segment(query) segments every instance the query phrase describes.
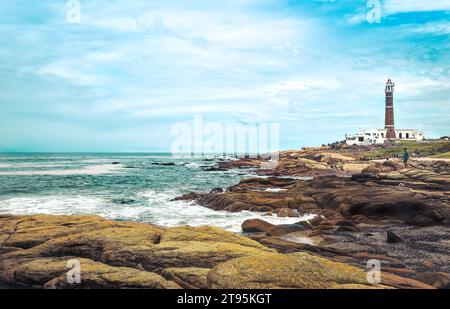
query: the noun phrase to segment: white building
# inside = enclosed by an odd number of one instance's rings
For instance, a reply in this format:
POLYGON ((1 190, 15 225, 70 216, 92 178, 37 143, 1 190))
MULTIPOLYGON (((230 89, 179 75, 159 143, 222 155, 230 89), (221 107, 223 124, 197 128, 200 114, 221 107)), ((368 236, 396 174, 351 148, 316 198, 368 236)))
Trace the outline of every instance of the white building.
MULTIPOLYGON (((387 129, 370 129, 366 130, 362 130, 355 134, 346 134, 345 137, 346 144, 351 145, 359 145, 357 146, 376 144, 383 144, 387 140, 386 135, 387 129)), ((423 132, 413 129, 395 129, 396 139, 401 140, 418 141, 422 141, 424 138, 423 132)))

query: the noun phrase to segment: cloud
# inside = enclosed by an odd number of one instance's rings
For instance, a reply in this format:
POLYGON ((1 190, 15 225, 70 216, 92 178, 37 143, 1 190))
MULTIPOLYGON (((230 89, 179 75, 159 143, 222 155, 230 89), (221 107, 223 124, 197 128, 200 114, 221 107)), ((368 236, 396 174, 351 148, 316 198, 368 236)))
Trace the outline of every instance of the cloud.
POLYGON ((98 83, 98 78, 93 75, 86 74, 77 69, 69 63, 65 62, 57 62, 45 65, 37 71, 37 73, 46 76, 50 76, 65 79, 79 85, 94 85, 98 83))
POLYGON ((385 14, 390 15, 401 13, 414 12, 444 11, 450 10, 450 1, 448 0, 433 1, 413 0, 386 0, 383 5, 383 7, 385 14))
POLYGON ((428 34, 445 35, 450 34, 450 23, 448 22, 444 22, 439 21, 435 22, 431 22, 420 25, 415 25, 417 26, 409 28, 410 33, 424 34, 428 34))
POLYGON ((194 114, 204 114, 207 121, 228 122, 279 122, 283 134, 281 138, 282 148, 298 147, 302 145, 328 143, 362 127, 377 127, 383 124, 384 81, 391 76, 396 83, 397 121, 404 127, 420 126, 433 134, 450 131, 450 125, 442 120, 448 107, 449 62, 448 23, 434 11, 446 6, 420 5, 414 0, 409 8, 401 8, 400 2, 390 2, 389 12, 420 10, 427 15, 407 14, 400 19, 393 18, 376 25, 364 24, 366 6, 348 1, 281 2, 268 0, 228 1, 224 2, 192 1, 129 1, 119 0, 106 2, 82 1, 82 24, 70 25, 65 23, 65 6, 54 2, 47 6, 30 1, 30 6, 4 2, 0 5, 15 16, 1 21, 0 56, 9 60, 0 63, 0 135, 10 137, 0 141, 0 149, 23 149, 27 144, 44 152, 52 140, 54 149, 87 150, 95 143, 96 150, 159 149, 170 138, 170 128, 173 123, 191 120, 194 114), (70 129, 72 133, 63 141, 57 131, 70 129), (33 9, 44 14, 45 18, 33 19, 33 9), (342 22, 342 17, 354 18, 352 24, 342 22))

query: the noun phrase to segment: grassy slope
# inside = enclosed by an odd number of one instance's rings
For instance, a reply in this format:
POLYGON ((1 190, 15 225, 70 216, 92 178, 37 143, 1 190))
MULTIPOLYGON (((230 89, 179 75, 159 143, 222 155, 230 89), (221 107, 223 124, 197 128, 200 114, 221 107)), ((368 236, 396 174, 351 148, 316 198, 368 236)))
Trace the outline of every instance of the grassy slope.
POLYGON ((395 154, 402 154, 405 147, 411 153, 414 151, 418 151, 421 157, 449 158, 450 158, 450 141, 426 141, 422 142, 406 141, 402 141, 396 142, 396 145, 392 146, 388 146, 382 147, 361 153, 365 158, 384 158, 387 156, 391 157, 395 154))

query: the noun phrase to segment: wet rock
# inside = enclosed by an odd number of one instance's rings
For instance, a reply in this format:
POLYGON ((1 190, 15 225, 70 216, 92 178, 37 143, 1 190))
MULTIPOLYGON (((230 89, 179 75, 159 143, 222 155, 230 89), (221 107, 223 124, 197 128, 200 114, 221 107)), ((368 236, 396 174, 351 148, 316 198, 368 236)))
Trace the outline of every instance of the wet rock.
POLYGON ((220 187, 212 189, 210 193, 212 194, 217 193, 221 193, 225 191, 221 188, 220 187))
POLYGON ((238 212, 244 210, 248 208, 248 205, 246 203, 240 202, 235 202, 227 206, 224 210, 231 212, 238 212))
POLYGON ((306 224, 299 223, 297 224, 290 224, 274 225, 268 229, 266 231, 269 236, 281 236, 290 233, 299 231, 303 231, 309 229, 309 226, 306 224))
POLYGON ((245 207, 249 209, 248 210, 256 212, 264 212, 270 214, 273 210, 274 209, 268 206, 255 206, 251 207, 245 207))
POLYGON ((191 193, 184 194, 181 196, 174 198, 173 201, 180 200, 190 201, 194 201, 200 198, 201 196, 202 195, 194 192, 189 192, 191 193))
POLYGON ((450 177, 444 173, 438 174, 431 171, 425 171, 410 169, 402 169, 397 171, 376 175, 366 174, 354 175, 350 178, 334 177, 322 177, 309 180, 302 180, 271 177, 267 178, 253 178, 241 180, 239 184, 230 187, 227 191, 222 193, 204 194, 198 199, 198 203, 206 207, 216 210, 248 210, 262 212, 269 212, 274 211, 283 215, 295 214, 290 209, 300 214, 311 213, 319 213, 327 219, 334 222, 343 221, 347 222, 367 223, 380 222, 384 224, 395 221, 417 226, 445 225, 450 223, 450 177), (228 207, 235 203, 240 203, 240 208, 228 207))
POLYGON ((163 166, 175 166, 176 164, 172 162, 162 162, 164 163, 158 162, 160 163, 156 162, 154 163, 152 163, 152 165, 163 166))
POLYGON ((202 168, 203 170, 204 171, 208 171, 212 172, 217 171, 227 171, 227 169, 226 168, 212 167, 206 167, 202 168))
POLYGON ((360 230, 355 226, 339 226, 336 230, 337 233, 342 232, 352 232, 350 233, 360 232, 360 230))
POLYGON ((241 226, 243 231, 243 232, 248 233, 263 232, 267 232, 272 226, 273 228, 273 224, 272 224, 260 219, 248 219, 243 222, 241 226))
POLYGON ((308 220, 308 221, 313 227, 316 226, 320 225, 323 221, 324 223, 324 217, 320 216, 322 215, 317 215, 319 216, 316 216, 312 219, 308 220))
POLYGON ((336 226, 347 227, 354 227, 356 226, 355 222, 348 220, 340 220, 335 223, 336 226))
POLYGON ((299 217, 299 213, 289 208, 278 208, 273 211, 274 215, 275 214, 279 217, 299 217))
POLYGON ((391 231, 387 231, 387 237, 386 239, 387 243, 399 243, 403 241, 402 239, 393 232, 391 231))
POLYGON ((132 204, 136 202, 136 200, 127 198, 120 198, 118 199, 112 199, 113 203, 124 205, 128 204, 132 204))

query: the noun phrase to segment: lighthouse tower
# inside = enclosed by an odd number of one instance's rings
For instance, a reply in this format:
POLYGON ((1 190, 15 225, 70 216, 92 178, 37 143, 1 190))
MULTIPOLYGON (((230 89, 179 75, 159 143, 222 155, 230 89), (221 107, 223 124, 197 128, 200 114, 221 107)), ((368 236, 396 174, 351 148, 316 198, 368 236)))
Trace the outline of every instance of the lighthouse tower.
POLYGON ((388 79, 385 90, 386 98, 386 103, 385 120, 386 138, 391 139, 397 138, 396 137, 396 136, 394 124, 394 117, 393 100, 393 96, 394 88, 395 84, 390 80, 392 79, 388 79))

